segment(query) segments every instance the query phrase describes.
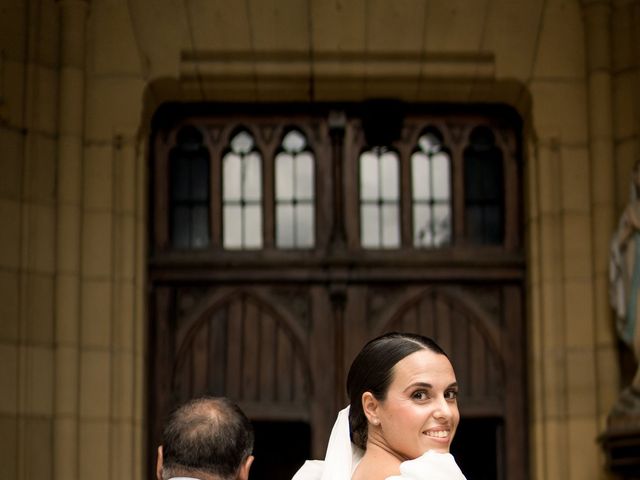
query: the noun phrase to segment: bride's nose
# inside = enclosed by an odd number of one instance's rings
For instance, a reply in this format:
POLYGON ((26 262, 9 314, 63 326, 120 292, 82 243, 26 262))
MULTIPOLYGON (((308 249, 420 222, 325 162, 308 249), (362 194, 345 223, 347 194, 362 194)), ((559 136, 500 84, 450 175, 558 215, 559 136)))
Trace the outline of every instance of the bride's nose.
POLYGON ((444 419, 449 419, 453 416, 451 405, 443 396, 439 396, 437 400, 437 405, 435 405, 434 416, 435 418, 444 419))

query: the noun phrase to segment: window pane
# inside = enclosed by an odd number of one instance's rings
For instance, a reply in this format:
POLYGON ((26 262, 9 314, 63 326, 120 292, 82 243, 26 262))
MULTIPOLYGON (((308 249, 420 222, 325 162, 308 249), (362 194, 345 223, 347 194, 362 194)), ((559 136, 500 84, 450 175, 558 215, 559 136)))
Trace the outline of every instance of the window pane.
POLYGON ((382 215, 383 227, 382 232, 383 238, 382 243, 384 247, 389 248, 398 247, 400 243, 399 226, 399 209, 397 204, 391 205, 383 205, 382 210, 382 215))
POLYGON ((173 246, 179 248, 189 248, 190 244, 189 234, 190 236, 190 213, 188 207, 178 207, 173 207, 172 218, 171 233, 173 246))
POLYGON ((415 204, 413 210, 414 246, 432 246, 431 221, 431 210, 429 206, 424 204, 415 204))
POLYGON ((296 226, 297 246, 303 248, 309 248, 314 246, 314 209, 312 205, 302 204, 303 205, 298 204, 296 211, 296 226))
POLYGON ((290 204, 283 205, 278 205, 276 211, 276 238, 277 246, 283 248, 290 248, 294 247, 294 207, 290 204))
POLYGON ((426 155, 419 153, 414 153, 412 156, 412 188, 414 200, 425 200, 430 199, 430 181, 429 160, 426 155))
POLYGON ((176 156, 171 159, 171 176, 170 180, 171 184, 171 193, 173 201, 183 201, 189 199, 189 162, 187 158, 176 156))
POLYGON ((207 158, 200 157, 198 158, 194 158, 191 163, 191 199, 195 200, 204 201, 208 200, 209 196, 209 162, 207 158))
POLYGON ((449 244, 451 240, 451 214, 449 205, 436 205, 433 210, 434 216, 434 231, 433 246, 440 246, 449 244))
POLYGON ((297 200, 313 200, 314 196, 314 173, 313 168, 314 166, 313 155, 308 152, 304 152, 295 157, 296 165, 295 193, 297 200))
POLYGON ((234 137, 230 142, 232 150, 237 154, 241 155, 245 155, 251 151, 254 146, 254 142, 253 138, 247 131, 242 131, 237 134, 234 137))
POLYGON ((494 244, 501 243, 503 239, 503 220, 502 209, 498 206, 490 206, 484 208, 484 228, 485 232, 484 239, 488 243, 494 244))
POLYGON ((365 205, 367 204, 361 206, 361 242, 363 247, 380 247, 380 235, 379 212, 379 208, 375 205, 365 205))
POLYGON ((193 207, 192 214, 192 239, 191 246, 194 248, 203 248, 209 246, 209 229, 208 208, 201 206, 193 207))
POLYGON ((241 195, 241 191, 240 187, 241 183, 241 161, 240 157, 231 153, 225 156, 223 162, 223 199, 226 201, 238 201, 241 195))
POLYGON ((429 132, 421 136, 418 143, 423 152, 430 154, 437 153, 440 149, 440 145, 441 143, 439 138, 433 133, 429 132))
POLYGON ((260 200, 262 193, 261 170, 261 165, 260 156, 255 152, 248 155, 244 158, 244 169, 243 173, 244 177, 244 200, 260 200))
POLYGON ((244 248, 255 248, 257 249, 262 247, 262 208, 258 205, 249 205, 245 207, 244 216, 244 248))
POLYGON ((399 189, 398 158, 396 153, 392 152, 386 152, 380 157, 381 167, 381 184, 382 182, 381 198, 387 200, 397 200, 399 197, 399 189))
POLYGON ((440 153, 433 156, 431 160, 432 164, 433 182, 433 195, 434 199, 445 200, 449 200, 450 196, 450 175, 449 158, 447 154, 443 153, 440 153))
POLYGON ((484 243, 483 238, 483 230, 482 207, 467 205, 465 209, 465 235, 474 243, 484 243))
POLYGON ((377 200, 379 195, 378 176, 378 160, 376 156, 370 152, 364 152, 360 158, 360 191, 361 199, 366 200, 377 200))
POLYGON ((306 146, 306 139, 302 133, 296 130, 292 130, 285 135, 282 143, 283 147, 287 152, 298 153, 302 151, 306 146))
POLYGON ((279 200, 291 200, 293 197, 293 159, 291 155, 284 153, 280 153, 276 159, 276 198, 279 200))
POLYGON ((226 205, 223 212, 224 222, 224 236, 223 243, 225 248, 232 249, 242 248, 242 211, 240 206, 236 205, 226 205))

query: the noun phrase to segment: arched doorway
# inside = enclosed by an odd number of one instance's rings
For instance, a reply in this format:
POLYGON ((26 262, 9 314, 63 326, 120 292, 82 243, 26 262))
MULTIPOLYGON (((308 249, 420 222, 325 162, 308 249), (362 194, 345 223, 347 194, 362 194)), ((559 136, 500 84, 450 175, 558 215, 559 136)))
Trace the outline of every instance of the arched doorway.
MULTIPOLYGON (((381 101, 360 104, 322 105, 165 105, 155 116, 151 141, 151 216, 153 220, 149 264, 150 300, 149 444, 155 446, 165 411, 188 397, 206 393, 228 395, 239 401, 261 433, 288 431, 285 437, 310 440, 301 454, 321 459, 336 412, 345 404, 344 383, 349 362, 367 339, 389 329, 413 330, 433 336, 452 354, 463 389, 460 408, 465 418, 459 436, 461 464, 474 472, 479 456, 466 446, 483 434, 484 454, 496 459, 490 470, 498 480, 527 478, 524 287, 525 269, 521 226, 521 183, 520 122, 510 109, 498 106, 468 107, 413 105, 381 101)), ((281 455, 256 473, 270 479, 286 478, 296 460, 281 455)))

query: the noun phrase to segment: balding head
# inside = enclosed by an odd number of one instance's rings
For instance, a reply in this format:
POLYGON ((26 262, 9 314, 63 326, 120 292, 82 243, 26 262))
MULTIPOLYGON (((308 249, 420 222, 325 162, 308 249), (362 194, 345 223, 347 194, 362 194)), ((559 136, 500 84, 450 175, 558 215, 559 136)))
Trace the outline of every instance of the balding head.
POLYGON ((248 475, 248 471, 253 458, 251 454, 253 447, 253 432, 250 422, 237 405, 225 398, 214 398, 206 397, 190 401, 179 408, 171 415, 163 433, 162 446, 159 450, 158 471, 158 480, 167 480, 172 477, 189 476, 205 479, 228 480, 245 479, 248 475))

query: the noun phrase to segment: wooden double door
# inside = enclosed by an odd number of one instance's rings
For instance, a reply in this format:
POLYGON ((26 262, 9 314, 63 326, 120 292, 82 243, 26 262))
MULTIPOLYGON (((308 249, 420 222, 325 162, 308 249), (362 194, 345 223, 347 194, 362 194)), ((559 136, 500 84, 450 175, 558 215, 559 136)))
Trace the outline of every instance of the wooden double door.
MULTIPOLYGON (((169 106, 158 112, 152 139, 150 216, 153 220, 149 264, 149 448, 158 444, 163 420, 175 405, 198 395, 226 395, 236 400, 254 423, 256 434, 256 457, 252 479, 288 480, 306 458, 322 458, 337 411, 346 405, 345 379, 351 361, 366 341, 387 331, 411 331, 432 337, 450 354, 461 389, 459 402, 462 419, 454 446, 459 463, 470 479, 527 479, 526 354, 524 299, 524 267, 520 227, 520 166, 517 118, 500 108, 487 112, 418 106, 370 105, 285 106, 260 107, 229 105, 169 106), (262 159, 260 207, 262 240, 256 244, 226 244, 224 216, 227 174, 223 169, 230 150, 220 147, 242 128, 254 136, 262 159), (279 247, 279 205, 277 161, 268 160, 283 150, 275 147, 293 126, 306 137, 313 160, 313 210, 312 245, 279 247), (449 162, 449 232, 446 241, 425 246, 411 234, 416 220, 412 155, 426 132, 437 132, 449 162), (364 245, 363 154, 374 144, 374 155, 397 152, 397 199, 379 198, 380 213, 391 203, 395 205, 398 234, 390 244, 364 245), (181 171, 171 159, 192 158, 206 158, 207 193, 189 201, 176 197, 172 176, 181 171), (470 199, 475 187, 464 176, 479 174, 465 163, 491 158, 499 163, 497 200, 488 194, 474 203, 470 199), (493 145, 468 148, 479 125, 493 133, 493 145), (398 133, 375 140, 376 131, 390 118, 389 107, 399 123, 388 127, 398 133), (191 129, 191 138, 176 155, 183 129, 191 129), (190 222, 176 222, 176 211, 187 212, 190 222), (206 240, 193 243, 194 233, 204 231, 206 240), (478 217, 488 234, 477 234, 478 217), (171 230, 186 227, 186 237, 171 230), (193 226, 199 217, 205 224, 193 226)), ((425 203, 433 207, 441 200, 433 198, 425 203)), ((250 202, 240 199, 240 213, 250 202)))

